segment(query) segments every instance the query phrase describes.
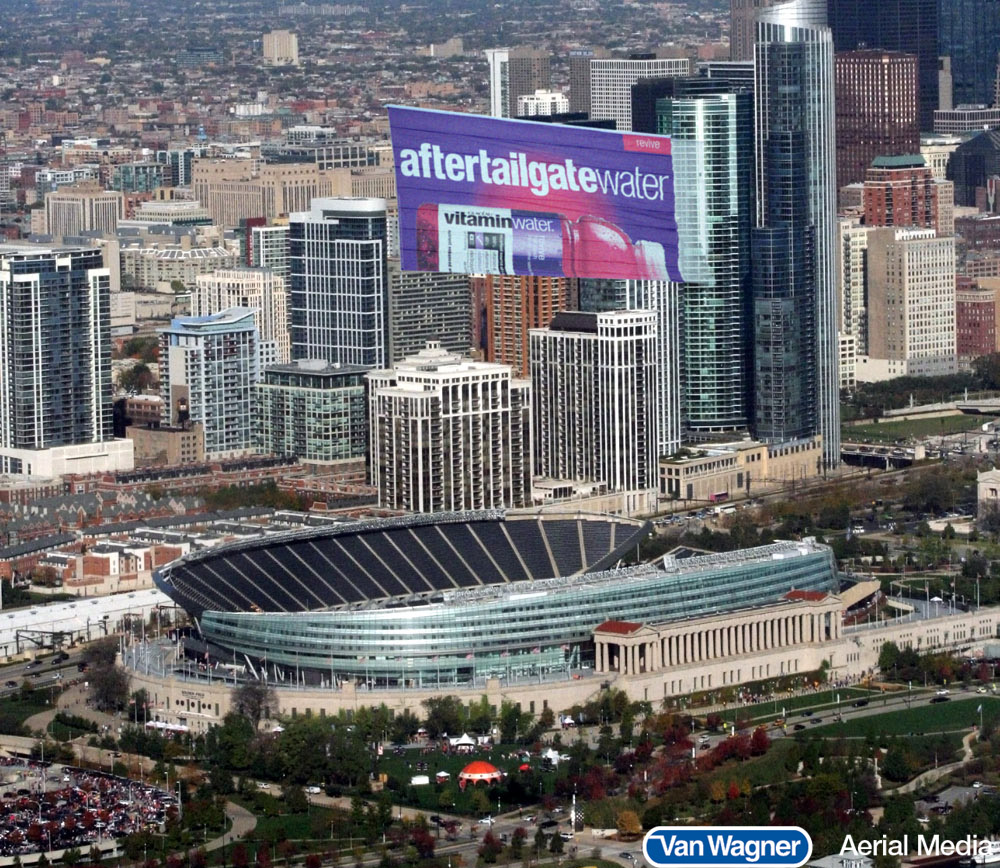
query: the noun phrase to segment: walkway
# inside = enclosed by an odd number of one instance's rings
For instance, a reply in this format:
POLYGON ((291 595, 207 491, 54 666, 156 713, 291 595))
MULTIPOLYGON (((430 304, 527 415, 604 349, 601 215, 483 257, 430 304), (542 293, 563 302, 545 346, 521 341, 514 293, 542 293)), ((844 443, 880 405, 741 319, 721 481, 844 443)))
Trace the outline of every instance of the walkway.
POLYGON ((909 793, 927 785, 931 784, 954 771, 959 770, 973 758, 972 743, 977 737, 978 732, 974 730, 963 737, 962 742, 963 755, 960 760, 926 771, 910 781, 894 789, 882 790, 887 795, 891 795, 909 793))
POLYGON ((257 826, 257 817, 245 808, 233 802, 227 802, 225 809, 226 816, 230 823, 230 828, 225 834, 205 844, 204 849, 210 851, 220 849, 227 845, 231 845, 251 832, 257 826))

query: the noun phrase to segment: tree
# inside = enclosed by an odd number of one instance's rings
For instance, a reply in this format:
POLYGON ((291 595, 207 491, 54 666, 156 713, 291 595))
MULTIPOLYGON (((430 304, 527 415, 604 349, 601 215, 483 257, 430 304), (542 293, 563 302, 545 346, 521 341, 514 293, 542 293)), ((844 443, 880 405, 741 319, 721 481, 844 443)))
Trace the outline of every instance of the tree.
POLYGON ((462 728, 463 710, 462 704, 458 697, 452 696, 442 696, 425 699, 423 704, 427 710, 425 725, 431 738, 436 738, 446 733, 459 734, 462 728))
POLYGON ((557 855, 562 853, 564 850, 564 840, 558 832, 551 837, 549 844, 549 848, 550 852, 557 855))
POLYGON ((277 712, 279 704, 277 695, 273 687, 265 682, 258 679, 245 681, 233 694, 233 708, 250 721, 254 729, 258 729, 261 721, 277 712))
POLYGON ((112 666, 115 662, 118 650, 118 639, 111 637, 105 637, 97 640, 86 645, 82 654, 82 659, 89 667, 112 666))
POLYGON ((479 814, 486 814, 490 808, 490 803, 485 791, 475 786, 471 798, 471 805, 473 810, 479 814))
POLYGON ((897 665, 900 654, 900 650, 897 644, 891 641, 883 643, 879 656, 878 665, 879 669, 884 673, 889 672, 897 665))
POLYGON ((495 863, 498 855, 502 852, 503 846, 491 829, 486 834, 477 852, 484 863, 489 864, 495 863))
POLYGON ((617 828, 620 836, 630 838, 641 834, 642 828, 640 820, 636 812, 631 810, 625 810, 618 814, 616 822, 617 828))
POLYGON ((760 756, 766 753, 770 746, 770 740, 767 734, 765 727, 760 726, 755 729, 751 739, 750 747, 752 755, 756 756, 760 756))
POLYGON ((79 849, 74 847, 64 851, 62 858, 63 864, 69 868, 76 868, 81 862, 83 858, 83 855, 79 849))
POLYGON ((129 692, 129 677, 124 669, 114 666, 94 668, 88 675, 91 693, 95 706, 101 711, 120 711, 126 708, 129 692))

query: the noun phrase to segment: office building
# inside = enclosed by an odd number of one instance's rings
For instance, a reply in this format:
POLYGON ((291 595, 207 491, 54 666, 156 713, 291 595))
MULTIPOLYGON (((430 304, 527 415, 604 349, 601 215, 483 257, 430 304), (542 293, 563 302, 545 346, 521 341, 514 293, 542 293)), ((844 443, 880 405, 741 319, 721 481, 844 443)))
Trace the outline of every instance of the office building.
POLYGON ((572 308, 575 304, 576 283, 573 279, 537 276, 486 275, 486 360, 511 366, 515 377, 524 378, 530 376, 529 355, 529 330, 546 327, 558 312, 572 308))
POLYGON ((592 59, 610 57, 610 52, 603 48, 581 48, 571 50, 568 57, 569 67, 569 113, 581 113, 589 115, 591 106, 590 87, 590 64, 592 59))
POLYGON ((675 176, 675 211, 678 228, 679 264, 685 279, 680 295, 682 325, 680 335, 681 409, 684 427, 689 436, 747 429, 749 419, 750 372, 748 367, 750 335, 745 323, 750 289, 750 232, 753 216, 753 98, 750 90, 730 92, 725 81, 702 78, 677 79, 675 97, 657 102, 658 132, 672 136, 672 157, 675 176))
POLYGON ((591 60, 591 118, 597 120, 610 119, 615 120, 617 131, 632 131, 632 86, 642 79, 686 76, 692 72, 689 58, 658 58, 649 54, 627 58, 595 58, 591 60))
POLYGON ((368 409, 365 388, 365 368, 333 364, 320 360, 299 360, 294 363, 267 367, 256 387, 256 418, 255 431, 257 451, 264 454, 295 456, 302 463, 323 465, 363 461, 367 451, 368 409))
POLYGON ((988 187, 992 177, 1000 175, 1000 130, 987 130, 976 135, 961 144, 954 150, 947 164, 947 178, 954 183, 954 205, 975 207, 979 210, 988 210, 995 213, 995 198, 989 195, 988 187))
POLYGON ((89 232, 114 233, 119 221, 124 218, 124 195, 120 192, 104 190, 97 182, 81 182, 73 185, 61 187, 45 195, 46 233, 57 238, 82 235, 89 232))
POLYGON ((289 277, 289 262, 288 258, 289 242, 289 225, 273 225, 251 226, 250 231, 250 241, 248 254, 249 264, 254 267, 269 269, 287 281, 289 277))
POLYGON ((939 54, 950 58, 952 84, 952 99, 954 105, 970 104, 993 105, 998 54, 1000 50, 1000 4, 993 0, 939 0, 937 7, 939 39, 939 54))
POLYGON ((759 11, 756 51, 757 221, 752 233, 754 365, 754 435, 771 442, 822 436, 826 464, 833 467, 840 461, 840 438, 836 275, 837 267, 833 49, 824 0, 789 0, 759 11))
POLYGON ((533 94, 537 91, 548 91, 551 87, 551 58, 547 52, 526 47, 490 49, 486 50, 489 72, 490 100, 490 113, 492 117, 509 118, 517 117, 518 97, 533 94))
POLYGON ((510 366, 481 362, 448 353, 433 341, 424 350, 388 369, 368 373, 372 480, 378 491, 381 507, 419 512, 515 508, 530 504, 531 458, 530 384, 512 378, 510 366))
POLYGON ((384 369, 387 358, 387 203, 381 199, 318 198, 313 200, 309 211, 292 214, 289 223, 289 255, 293 359, 322 359, 328 362, 384 369))
MULTIPOLYGON (((939 106, 939 57, 951 53, 938 43, 938 12, 939 0, 880 0, 874 3, 869 0, 826 0, 829 25, 833 31, 834 47, 836 52, 855 51, 861 49, 879 49, 916 55, 917 61, 919 112, 919 127, 922 132, 932 130, 934 112, 939 106)), ((952 4, 952 0, 940 0, 940 6, 952 4)))
POLYGON ((935 180, 923 156, 918 154, 876 158, 867 171, 863 187, 863 198, 865 225, 873 227, 889 226, 934 228, 939 237, 954 235, 954 183, 935 180))
POLYGON ((569 100, 562 92, 547 90, 538 90, 531 94, 517 96, 516 117, 549 116, 569 112, 569 100))
POLYGON ((203 430, 205 458, 209 460, 241 456, 253 452, 254 430, 254 388, 260 377, 258 335, 254 320, 255 311, 247 308, 234 307, 208 316, 175 318, 169 327, 160 331, 160 393, 163 403, 162 424, 171 427, 183 427, 190 423, 200 424, 203 430))
POLYGON ((864 180, 866 171, 876 157, 918 153, 920 142, 918 115, 917 60, 914 55, 873 49, 836 53, 835 61, 837 188, 864 180))
POLYGON ((998 302, 998 280, 985 278, 980 284, 960 274, 956 281, 956 299, 955 330, 957 363, 960 370, 969 370, 973 359, 995 353, 999 350, 998 337, 1000 333, 1000 306, 998 302))
POLYGON ((455 354, 468 354, 472 348, 472 297, 469 276, 464 274, 402 271, 398 257, 388 260, 389 302, 389 359, 392 364, 419 353, 430 341, 438 341, 442 349, 455 354))
POLYGON ((113 441, 110 311, 110 277, 98 248, 3 244, 0 248, 0 466, 2 472, 53 476, 68 472, 89 472, 131 468, 132 446, 113 441))
POLYGON ((263 59, 266 65, 275 66, 299 66, 299 58, 298 39, 296 33, 285 30, 273 30, 263 35, 262 44, 263 59))
POLYGON ((868 355, 859 362, 857 376, 859 381, 875 381, 900 376, 935 376, 956 373, 955 280, 955 241, 953 237, 938 238, 932 229, 911 229, 888 228, 874 230, 868 238, 868 355))
POLYGON ((924 157, 926 163, 931 170, 932 176, 935 180, 947 180, 947 170, 948 162, 952 154, 966 137, 954 135, 942 136, 929 134, 921 136, 920 154, 924 157))
POLYGON ((647 309, 603 313, 565 312, 557 314, 548 328, 531 331, 532 416, 536 475, 559 481, 602 483, 608 492, 633 492, 639 495, 657 486, 656 353, 657 330, 655 313, 647 309))
POLYGON ((254 311, 254 322, 257 329, 260 366, 289 363, 290 359, 290 335, 288 323, 288 303, 285 280, 268 269, 244 267, 220 270, 210 274, 197 276, 191 298, 191 314, 196 317, 210 316, 234 307, 249 308, 254 311))
POLYGON ((949 110, 935 110, 933 130, 935 134, 944 135, 960 135, 964 133, 972 133, 982 130, 1000 128, 1000 107, 980 104, 961 104, 949 110))
POLYGON ((192 165, 192 188, 196 199, 204 205, 216 223, 225 228, 236 228, 248 219, 264 217, 270 220, 295 212, 308 210, 313 199, 348 194, 350 189, 349 174, 320 168, 315 162, 279 162, 262 164, 250 159, 197 159, 192 165))

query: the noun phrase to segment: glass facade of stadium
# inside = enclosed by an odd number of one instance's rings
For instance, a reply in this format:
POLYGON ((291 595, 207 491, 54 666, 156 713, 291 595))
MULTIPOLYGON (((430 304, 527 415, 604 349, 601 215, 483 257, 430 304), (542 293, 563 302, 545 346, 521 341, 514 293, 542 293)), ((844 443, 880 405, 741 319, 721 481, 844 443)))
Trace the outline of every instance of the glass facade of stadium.
MULTIPOLYGON (((811 542, 776 544, 756 549, 612 569, 566 576, 447 590, 422 599, 373 601, 314 611, 281 612, 204 610, 197 614, 204 644, 196 643, 191 652, 223 663, 248 664, 256 674, 266 670, 269 680, 337 687, 348 681, 367 688, 462 686, 495 676, 513 683, 560 672, 585 671, 594 667, 593 631, 608 619, 660 623, 774 603, 791 589, 834 592, 839 588, 833 552, 811 542)), ((214 549, 201 564, 217 562, 224 549, 214 549)), ((170 578, 160 575, 157 584, 171 594, 170 578)))

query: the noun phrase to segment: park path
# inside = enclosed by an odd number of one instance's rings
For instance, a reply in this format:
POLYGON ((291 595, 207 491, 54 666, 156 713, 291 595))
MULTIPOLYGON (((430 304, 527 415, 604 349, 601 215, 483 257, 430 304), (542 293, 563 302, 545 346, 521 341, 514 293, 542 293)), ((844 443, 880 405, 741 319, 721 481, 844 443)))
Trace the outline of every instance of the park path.
POLYGON ((978 731, 974 730, 962 738, 962 758, 957 761, 926 771, 910 781, 896 788, 882 791, 887 795, 902 794, 913 792, 919 788, 936 781, 954 771, 960 769, 973 758, 972 744, 978 735, 978 731))
POLYGON ((227 845, 231 845, 243 838, 257 826, 257 817, 247 809, 233 802, 227 802, 225 808, 226 815, 230 822, 229 830, 221 836, 205 844, 204 849, 209 852, 220 849, 227 845))

